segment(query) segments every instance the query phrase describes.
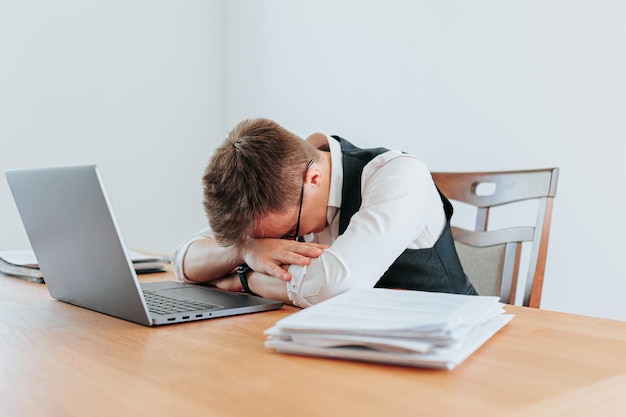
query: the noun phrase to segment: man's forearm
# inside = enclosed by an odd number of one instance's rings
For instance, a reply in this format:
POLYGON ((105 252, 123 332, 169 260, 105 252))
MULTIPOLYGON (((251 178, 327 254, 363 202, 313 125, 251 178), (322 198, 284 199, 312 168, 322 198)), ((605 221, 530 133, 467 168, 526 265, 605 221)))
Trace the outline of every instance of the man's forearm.
POLYGON ((280 279, 260 273, 253 272, 248 274, 248 284, 252 292, 266 298, 282 301, 288 304, 292 304, 287 293, 287 283, 280 279))
POLYGON ((287 270, 282 266, 291 264, 304 265, 309 264, 311 258, 320 256, 323 251, 327 246, 313 243, 304 243, 280 239, 262 238, 258 239, 250 238, 243 244, 237 247, 230 246, 226 247, 219 245, 215 239, 208 237, 190 243, 182 262, 183 271, 187 280, 197 282, 206 282, 221 278, 234 271, 238 265, 246 263, 254 270, 279 278, 283 281, 288 281, 291 277, 287 270))
POLYGON ((240 258, 235 248, 220 246, 214 239, 206 238, 194 242, 189 246, 185 255, 183 263, 183 270, 185 275, 188 280, 196 282, 206 282, 223 277, 232 271, 239 264, 243 262, 240 258))

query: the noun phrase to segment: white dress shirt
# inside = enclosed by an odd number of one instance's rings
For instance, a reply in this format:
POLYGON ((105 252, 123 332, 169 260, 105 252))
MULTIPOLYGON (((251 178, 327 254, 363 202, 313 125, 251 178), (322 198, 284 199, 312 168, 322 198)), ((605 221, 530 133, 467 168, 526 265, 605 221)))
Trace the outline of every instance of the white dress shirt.
MULTIPOLYGON (((436 243, 446 223, 442 202, 426 164, 416 156, 396 151, 389 151, 377 156, 364 167, 361 180, 362 203, 358 211, 353 215, 347 228, 342 235, 338 234, 343 180, 342 153, 338 142, 330 137, 328 140, 332 163, 332 169, 327 216, 328 226, 322 232, 305 236, 306 241, 330 245, 320 257, 312 259, 308 266, 290 265, 289 270, 293 278, 286 284, 289 298, 297 306, 306 307, 332 297, 352 288, 372 288, 389 267, 405 249, 431 248, 436 243)), ((179 279, 186 281, 182 268, 183 260, 189 244, 205 237, 212 237, 212 230, 208 227, 183 242, 172 255, 172 262, 175 274, 179 279)))

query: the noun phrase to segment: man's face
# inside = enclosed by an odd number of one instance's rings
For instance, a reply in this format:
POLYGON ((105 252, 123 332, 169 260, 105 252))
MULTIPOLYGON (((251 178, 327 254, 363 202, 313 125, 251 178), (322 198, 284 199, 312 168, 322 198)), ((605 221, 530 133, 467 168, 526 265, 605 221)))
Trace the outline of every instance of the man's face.
POLYGON ((328 198, 328 187, 322 187, 322 176, 319 167, 311 160, 306 169, 299 198, 299 204, 283 212, 271 212, 257 222, 253 230, 253 238, 281 238, 295 240, 304 235, 320 232, 326 227, 326 217, 328 198))
MULTIPOLYGON (((291 236, 295 235, 297 226, 299 205, 288 210, 284 213, 278 212, 271 213, 262 218, 257 222, 253 231, 253 237, 258 238, 282 238, 286 236, 291 236)), ((302 227, 302 217, 300 223, 300 234, 306 234, 302 227)))
POLYGON ((295 239, 296 235, 303 236, 312 233, 321 232, 326 226, 326 200, 318 201, 319 188, 310 185, 305 183, 303 189, 302 198, 299 204, 283 212, 273 212, 260 219, 256 224, 253 230, 253 237, 258 238, 286 238, 295 239))

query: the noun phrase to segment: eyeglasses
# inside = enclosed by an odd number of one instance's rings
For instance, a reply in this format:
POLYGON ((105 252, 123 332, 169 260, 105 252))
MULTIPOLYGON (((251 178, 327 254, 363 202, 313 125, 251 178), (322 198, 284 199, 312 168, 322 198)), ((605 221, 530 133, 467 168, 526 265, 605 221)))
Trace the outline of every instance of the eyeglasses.
MULTIPOLYGON (((294 235, 286 235, 281 238, 283 239, 290 240, 294 240, 298 242, 303 242, 304 238, 301 236, 299 236, 301 214, 303 201, 304 189, 304 185, 305 181, 303 177, 301 189, 299 206, 296 226, 294 235)), ((305 172, 304 176, 308 170, 314 162, 312 158, 308 163, 305 172)))

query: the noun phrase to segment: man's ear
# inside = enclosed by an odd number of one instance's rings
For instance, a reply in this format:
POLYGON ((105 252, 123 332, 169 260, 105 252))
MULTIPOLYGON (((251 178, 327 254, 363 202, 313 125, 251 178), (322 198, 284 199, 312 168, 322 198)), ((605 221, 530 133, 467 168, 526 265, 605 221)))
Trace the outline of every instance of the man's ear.
POLYGON ((305 182, 315 187, 319 187, 321 185, 322 181, 322 173, 320 169, 316 166, 314 164, 307 172, 305 178, 305 182))

